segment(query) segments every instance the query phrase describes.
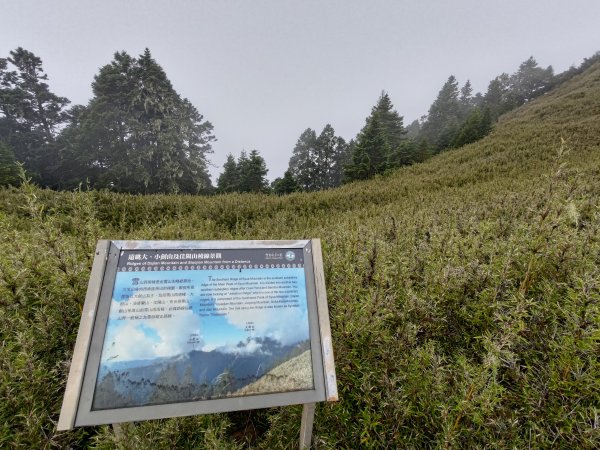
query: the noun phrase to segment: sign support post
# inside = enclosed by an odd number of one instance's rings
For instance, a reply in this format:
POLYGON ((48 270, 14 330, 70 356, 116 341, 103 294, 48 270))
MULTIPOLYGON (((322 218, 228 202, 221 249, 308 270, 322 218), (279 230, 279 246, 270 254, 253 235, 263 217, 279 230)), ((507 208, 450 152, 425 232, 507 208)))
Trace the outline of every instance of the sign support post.
POLYGON ((300 441, 299 446, 300 450, 304 450, 310 448, 312 437, 312 430, 314 421, 315 407, 315 403, 307 403, 303 405, 302 417, 301 420, 300 441))
POLYGON ((115 434, 115 439, 118 443, 122 443, 124 435, 121 423, 113 423, 112 425, 114 436, 115 434))

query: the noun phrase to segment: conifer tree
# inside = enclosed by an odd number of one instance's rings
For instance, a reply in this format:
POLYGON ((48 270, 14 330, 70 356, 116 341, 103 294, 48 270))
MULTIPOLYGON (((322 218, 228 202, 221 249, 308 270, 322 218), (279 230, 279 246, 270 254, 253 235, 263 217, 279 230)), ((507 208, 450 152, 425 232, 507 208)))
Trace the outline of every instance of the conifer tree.
POLYGON ((481 129, 482 115, 479 109, 477 108, 472 110, 467 119, 461 127, 452 144, 452 147, 459 147, 477 141, 481 136, 481 129))
POLYGON ((317 139, 315 131, 308 127, 300 136, 293 150, 289 163, 289 169, 300 186, 305 191, 317 190, 317 185, 315 181, 316 165, 317 139))
POLYGON ((459 100, 460 116, 461 121, 465 121, 474 106, 473 91, 470 81, 468 79, 462 88, 461 87, 459 100))
POLYGON ((483 98, 483 106, 488 108, 492 117, 492 120, 496 120, 503 113, 508 111, 514 107, 514 101, 510 94, 510 78, 507 73, 503 73, 490 81, 487 91, 483 98))
POLYGON ((336 139, 335 149, 331 167, 330 166, 329 179, 330 185, 327 187, 336 187, 341 185, 344 180, 344 167, 351 161, 351 150, 354 145, 354 141, 352 139, 348 144, 343 138, 339 136, 336 139))
POLYGON ((211 151, 211 143, 214 139, 211 126, 188 100, 181 98, 173 88, 164 71, 151 56, 147 48, 139 58, 133 58, 124 52, 116 53, 112 62, 101 68, 92 85, 94 96, 83 113, 80 122, 68 133, 72 136, 62 151, 78 161, 79 165, 86 168, 85 175, 95 187, 105 187, 120 191, 140 193, 205 192, 211 188, 207 167, 206 155, 211 151))
POLYGON ((252 150, 248 156, 243 151, 238 161, 237 166, 239 173, 239 192, 252 192, 256 193, 263 192, 267 192, 269 188, 266 177, 268 170, 265 161, 259 154, 257 150, 252 150))
POLYGON ((348 146, 343 138, 335 135, 335 129, 328 123, 317 137, 316 132, 310 128, 306 129, 300 136, 293 151, 288 168, 301 189, 307 191, 326 189, 340 185, 343 179, 344 167, 349 162, 349 153, 348 146))
POLYGON ((343 177, 343 165, 348 161, 347 148, 346 144, 342 137, 335 136, 335 131, 331 125, 327 124, 317 139, 314 163, 315 168, 314 183, 316 189, 326 189, 341 185, 343 177))
POLYGON ((414 121, 409 124, 406 128, 406 138, 409 139, 416 139, 420 133, 421 125, 419 121, 420 120, 415 119, 414 121))
POLYGON ((329 124, 327 124, 318 137, 316 141, 314 156, 314 167, 313 182, 316 190, 329 188, 333 186, 332 174, 333 162, 335 154, 337 140, 333 127, 329 124))
POLYGON ((351 161, 345 170, 345 176, 348 181, 368 179, 378 173, 382 173, 386 170, 388 156, 390 152, 388 144, 381 130, 381 126, 378 115, 374 115, 369 118, 366 125, 357 138, 357 142, 353 150, 351 161))
POLYGON ((10 53, 8 59, 0 58, 0 136, 13 150, 15 159, 24 164, 25 169, 33 176, 36 181, 45 184, 49 168, 55 165, 55 149, 52 145, 63 125, 67 123, 69 117, 66 108, 70 102, 67 98, 58 96, 51 92, 47 83, 48 75, 44 72, 41 59, 29 51, 20 47, 10 53))
POLYGON ((544 69, 539 67, 537 62, 532 56, 522 63, 516 73, 512 75, 510 80, 511 84, 511 93, 517 106, 520 105, 540 95, 546 91, 552 86, 553 76, 553 69, 551 65, 544 69))
POLYGON ((285 171, 283 178, 276 178, 271 185, 273 193, 280 195, 284 195, 299 191, 301 190, 290 169, 285 171))
POLYGON ((396 150, 405 138, 406 131, 403 125, 403 117, 398 114, 394 108, 389 96, 385 91, 382 91, 376 105, 372 108, 371 115, 367 120, 367 122, 374 117, 377 117, 382 135, 390 150, 396 150))
POLYGON ((417 155, 417 149, 415 141, 412 139, 404 139, 396 149, 390 151, 387 157, 386 168, 391 169, 396 168, 412 164, 418 160, 417 155))
POLYGON ((437 152, 439 152, 451 147, 460 129, 461 123, 457 117, 452 117, 445 123, 440 133, 439 133, 435 148, 437 152))
POLYGON ((217 184, 218 191, 222 193, 226 193, 238 191, 240 187, 240 176, 236 162, 232 154, 229 154, 226 161, 223 166, 223 173, 221 173, 218 179, 217 184))
POLYGON ((436 99, 431 106, 426 120, 423 125, 419 137, 428 141, 436 153, 448 147, 453 141, 460 125, 460 109, 458 85, 456 78, 452 74, 440 90, 436 99))
POLYGON ((485 107, 483 111, 479 108, 474 108, 467 119, 462 125, 453 142, 451 147, 459 147, 476 141, 487 135, 491 130, 491 114, 489 108, 485 107))
POLYGON ((357 143, 352 151, 351 160, 345 169, 345 180, 365 179, 393 168, 410 163, 410 158, 408 154, 409 146, 406 142, 405 131, 403 124, 403 119, 394 109, 388 94, 384 90, 367 118, 365 125, 356 139, 357 143))
POLYGON ((414 159, 413 157, 414 162, 422 162, 434 155, 433 154, 433 151, 429 145, 426 139, 422 139, 416 140, 414 154, 414 159))
POLYGON ((9 146, 5 144, 1 139, 0 142, 0 186, 17 185, 19 181, 18 167, 12 151, 9 146))

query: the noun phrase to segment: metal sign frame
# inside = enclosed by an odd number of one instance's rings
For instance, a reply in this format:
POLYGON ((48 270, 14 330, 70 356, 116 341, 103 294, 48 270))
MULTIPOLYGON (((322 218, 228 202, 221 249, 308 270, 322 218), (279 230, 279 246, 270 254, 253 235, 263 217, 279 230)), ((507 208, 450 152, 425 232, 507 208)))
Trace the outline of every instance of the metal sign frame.
POLYGON ((154 419, 299 404, 309 404, 322 401, 337 401, 338 395, 326 293, 320 239, 289 241, 98 241, 81 320, 57 430, 68 430, 78 426, 95 425, 154 419), (92 410, 92 404, 104 338, 108 323, 109 311, 116 277, 119 258, 123 251, 154 250, 203 250, 256 249, 261 250, 302 249, 304 257, 304 268, 314 389, 308 390, 257 394, 223 398, 97 410, 92 410))

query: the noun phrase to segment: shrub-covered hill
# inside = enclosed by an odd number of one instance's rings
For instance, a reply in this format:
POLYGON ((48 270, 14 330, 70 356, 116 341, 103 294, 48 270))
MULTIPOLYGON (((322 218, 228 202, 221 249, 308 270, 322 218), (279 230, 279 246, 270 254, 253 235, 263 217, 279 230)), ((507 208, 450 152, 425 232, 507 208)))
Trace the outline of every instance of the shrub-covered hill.
MULTIPOLYGON (((600 447, 600 65, 595 65, 583 74, 504 117, 490 136, 479 142, 368 182, 351 184, 335 190, 282 197, 230 195, 216 197, 119 195, 106 192, 54 193, 26 184, 19 188, 0 191, 0 448, 114 447, 111 427, 85 428, 62 434, 55 431, 96 239, 288 239, 320 237, 323 241, 330 310, 341 401, 317 406, 313 443, 316 448, 596 448, 600 447)), ((299 431, 300 407, 284 408, 138 423, 124 429, 127 448, 295 448, 299 431)))

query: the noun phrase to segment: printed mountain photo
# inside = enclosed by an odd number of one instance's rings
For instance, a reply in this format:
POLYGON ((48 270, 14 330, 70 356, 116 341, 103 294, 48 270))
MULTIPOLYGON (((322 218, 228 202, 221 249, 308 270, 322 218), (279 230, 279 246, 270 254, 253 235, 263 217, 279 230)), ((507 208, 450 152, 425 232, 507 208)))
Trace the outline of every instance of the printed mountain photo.
POLYGON ((287 391, 308 390, 313 388, 312 367, 310 356, 310 344, 308 340, 292 345, 283 345, 273 338, 256 339, 239 342, 237 346, 238 351, 225 351, 216 349, 209 352, 196 350, 172 357, 133 361, 109 363, 101 366, 92 409, 100 409, 150 405, 212 399, 240 395, 249 395, 248 386, 259 382, 261 387, 251 393, 267 393, 287 391), (295 374, 302 370, 309 376, 299 379, 295 374), (286 366, 291 362, 296 362, 292 370, 285 372, 286 366), (255 347, 255 351, 247 352, 249 346, 255 347))
POLYGON ((92 405, 93 410, 193 401, 243 395, 308 390, 313 390, 312 362, 310 352, 306 282, 301 250, 278 251, 248 249, 235 250, 179 252, 167 251, 122 251, 119 261, 92 405))

